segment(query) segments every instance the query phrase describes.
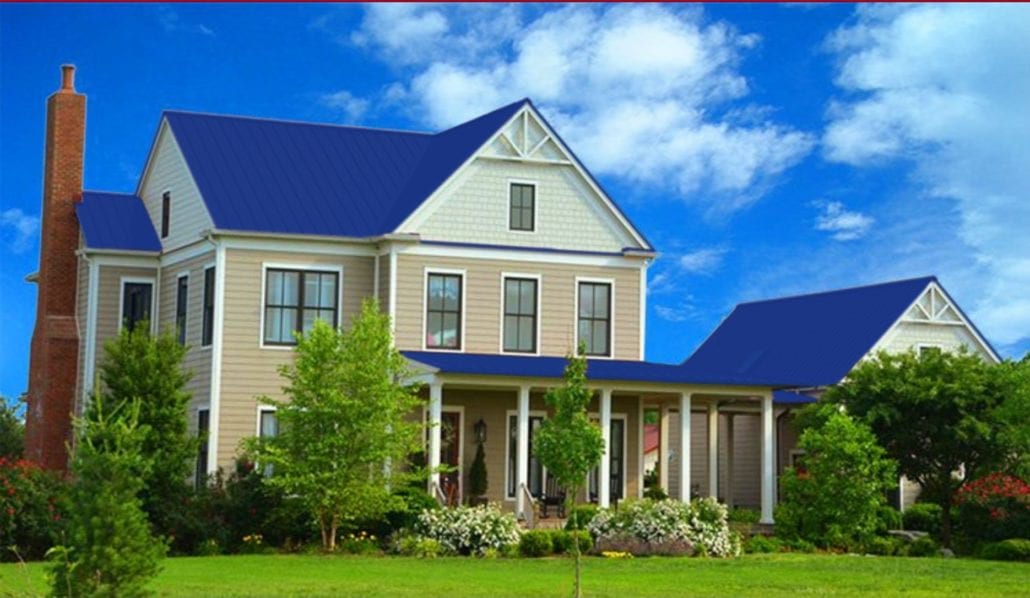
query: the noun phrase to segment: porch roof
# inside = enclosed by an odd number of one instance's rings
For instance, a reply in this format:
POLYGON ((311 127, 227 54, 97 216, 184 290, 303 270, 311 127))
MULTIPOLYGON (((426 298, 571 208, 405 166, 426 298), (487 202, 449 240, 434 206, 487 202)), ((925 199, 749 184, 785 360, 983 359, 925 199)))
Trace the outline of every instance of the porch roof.
MULTIPOLYGON (((566 358, 554 356, 532 356, 432 351, 401 351, 409 360, 439 373, 481 376, 493 376, 539 378, 561 378, 567 362, 566 358)), ((783 388, 797 386, 788 383, 736 375, 731 378, 694 372, 687 372, 678 365, 654 362, 605 359, 588 359, 587 378, 592 381, 633 382, 668 384, 738 386, 757 386, 783 388)))

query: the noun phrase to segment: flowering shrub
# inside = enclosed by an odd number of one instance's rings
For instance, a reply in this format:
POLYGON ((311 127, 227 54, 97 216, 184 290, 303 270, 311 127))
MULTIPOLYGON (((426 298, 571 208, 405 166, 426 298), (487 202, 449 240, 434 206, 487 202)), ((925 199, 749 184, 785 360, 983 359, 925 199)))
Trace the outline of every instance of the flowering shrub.
POLYGON ((365 531, 361 531, 357 533, 350 533, 344 536, 338 538, 336 547, 339 551, 350 554, 364 555, 376 553, 380 550, 377 538, 374 534, 369 534, 365 531))
POLYGON ((1016 477, 999 473, 994 473, 965 484, 957 493, 954 502, 958 509, 958 528, 966 538, 975 541, 996 541, 1011 538, 1019 538, 1030 539, 1030 485, 1016 477))
POLYGON ((588 526, 589 531, 597 538, 599 550, 616 550, 618 544, 624 550, 640 554, 685 554, 696 553, 719 557, 737 556, 740 551, 739 539, 728 527, 728 509, 713 498, 693 500, 690 504, 670 500, 658 501, 647 499, 623 503, 618 510, 602 509, 588 526))
POLYGON ((59 529, 63 525, 62 508, 64 493, 64 484, 59 477, 43 470, 33 463, 25 460, 17 460, 0 457, 0 560, 39 559, 55 543, 59 535, 59 529))
POLYGON ((418 517, 413 530, 417 536, 438 541, 444 550, 458 554, 482 556, 489 548, 504 552, 519 543, 520 538, 517 524, 514 514, 504 513, 495 505, 482 505, 473 507, 462 506, 449 508, 426 510, 418 517))

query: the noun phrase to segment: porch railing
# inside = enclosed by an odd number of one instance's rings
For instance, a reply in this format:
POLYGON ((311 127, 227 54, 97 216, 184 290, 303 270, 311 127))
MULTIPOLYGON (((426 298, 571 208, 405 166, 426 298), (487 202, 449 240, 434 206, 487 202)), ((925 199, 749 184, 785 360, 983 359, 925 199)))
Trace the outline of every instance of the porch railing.
POLYGON ((536 500, 526 484, 520 485, 520 492, 522 499, 522 512, 520 515, 527 529, 533 529, 536 525, 536 500))
POLYGON ((448 503, 446 495, 443 492, 439 484, 434 482, 430 482, 430 493, 433 498, 436 499, 440 506, 448 507, 448 503))

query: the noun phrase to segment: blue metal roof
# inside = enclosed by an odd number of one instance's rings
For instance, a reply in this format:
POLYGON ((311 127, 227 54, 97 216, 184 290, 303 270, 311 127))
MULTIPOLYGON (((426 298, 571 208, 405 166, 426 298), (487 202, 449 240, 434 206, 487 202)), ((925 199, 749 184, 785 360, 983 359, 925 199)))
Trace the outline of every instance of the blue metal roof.
POLYGON ((798 387, 816 387, 837 384, 875 344, 936 277, 923 277, 854 288, 740 304, 681 366, 686 374, 703 373, 731 380, 756 378, 791 381, 798 387))
POLYGON ((119 193, 84 191, 81 202, 76 204, 76 213, 84 236, 86 247, 92 249, 124 250, 129 251, 160 251, 161 245, 142 200, 135 195, 119 193))
POLYGON ((364 237, 390 233, 528 101, 520 100, 446 131, 433 134, 230 116, 168 111, 164 113, 217 228, 257 232, 364 237))
MULTIPOLYGON (((510 376, 534 378, 561 378, 567 363, 566 358, 553 356, 530 356, 427 351, 402 351, 404 355, 410 360, 449 374, 493 376, 510 376)), ((588 359, 587 379, 598 381, 618 381, 678 384, 720 385, 730 383, 737 385, 774 386, 779 384, 757 378, 745 381, 740 375, 731 383, 718 377, 704 374, 688 374, 680 365, 641 361, 598 359, 588 359)))

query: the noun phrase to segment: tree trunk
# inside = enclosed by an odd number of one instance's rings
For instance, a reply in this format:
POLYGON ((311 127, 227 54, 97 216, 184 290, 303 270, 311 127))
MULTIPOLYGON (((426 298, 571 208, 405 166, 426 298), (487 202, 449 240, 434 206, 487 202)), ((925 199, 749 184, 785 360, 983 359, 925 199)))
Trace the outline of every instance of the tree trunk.
POLYGON ((571 513, 573 532, 575 565, 574 594, 574 598, 581 598, 581 554, 579 542, 580 533, 578 517, 578 510, 575 508, 576 502, 575 498, 578 493, 578 487, 570 492, 570 498, 566 498, 567 504, 566 510, 571 513))
POLYGON ((952 525, 951 516, 951 499, 950 497, 940 506, 942 507, 941 520, 941 541, 944 547, 950 548, 951 546, 952 525))
POLYGON ((334 515, 332 518, 330 526, 329 547, 329 552, 334 552, 338 526, 338 518, 334 515))

